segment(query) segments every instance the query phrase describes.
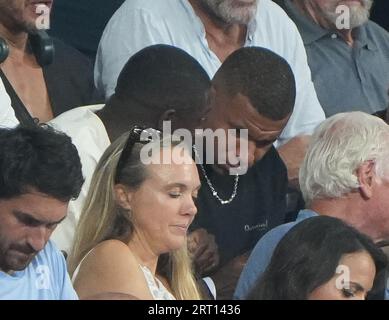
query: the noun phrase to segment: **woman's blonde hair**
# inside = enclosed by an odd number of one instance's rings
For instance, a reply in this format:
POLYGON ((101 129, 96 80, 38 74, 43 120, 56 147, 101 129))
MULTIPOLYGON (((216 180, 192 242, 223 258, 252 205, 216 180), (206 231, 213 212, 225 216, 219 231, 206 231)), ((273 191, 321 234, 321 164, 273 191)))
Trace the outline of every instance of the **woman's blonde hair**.
MULTIPOLYGON (((76 232, 73 248, 68 260, 68 267, 71 277, 85 255, 97 245, 103 241, 113 239, 131 238, 134 228, 129 212, 120 207, 115 200, 114 188, 117 172, 116 168, 123 149, 128 139, 128 132, 111 144, 102 156, 95 170, 76 232)), ((167 278, 176 299, 201 299, 193 274, 192 265, 186 245, 181 248, 170 253, 164 254, 159 259, 157 271, 167 278)), ((120 182, 135 190, 147 179, 147 168, 141 161, 140 157, 141 143, 135 143, 119 178, 120 182)), ((169 136, 169 142, 171 147, 177 146, 179 142, 175 143, 169 136)), ((160 149, 165 146, 167 137, 160 142, 160 149)))

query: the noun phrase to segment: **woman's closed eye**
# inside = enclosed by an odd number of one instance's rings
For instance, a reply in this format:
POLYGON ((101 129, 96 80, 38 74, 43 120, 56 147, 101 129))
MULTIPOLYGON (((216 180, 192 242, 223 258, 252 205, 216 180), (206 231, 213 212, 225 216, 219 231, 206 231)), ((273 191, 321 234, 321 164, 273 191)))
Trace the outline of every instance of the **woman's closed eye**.
POLYGON ((342 295, 346 298, 351 298, 355 297, 355 293, 353 289, 351 289, 343 288, 342 291, 342 295))
POLYGON ((178 191, 171 191, 169 192, 169 196, 172 198, 179 198, 182 194, 182 192, 177 190, 178 191))

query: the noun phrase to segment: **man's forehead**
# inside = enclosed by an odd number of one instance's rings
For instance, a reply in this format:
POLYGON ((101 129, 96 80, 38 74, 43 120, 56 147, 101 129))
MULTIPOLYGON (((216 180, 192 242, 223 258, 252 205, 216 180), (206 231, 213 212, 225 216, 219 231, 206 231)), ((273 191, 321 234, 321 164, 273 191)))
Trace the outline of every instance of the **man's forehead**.
POLYGON ((13 210, 13 214, 17 216, 18 216, 18 218, 30 219, 35 220, 35 222, 42 224, 58 224, 64 220, 66 218, 67 214, 66 215, 67 210, 65 210, 60 214, 57 216, 49 215, 51 216, 45 215, 44 216, 39 212, 33 211, 27 210, 29 211, 25 211, 13 210))
POLYGON ((239 94, 231 99, 231 103, 224 109, 228 110, 225 114, 229 121, 234 124, 239 125, 248 129, 269 133, 269 134, 278 132, 286 123, 288 120, 289 116, 286 116, 285 119, 279 120, 273 120, 259 113, 257 109, 253 106, 249 98, 241 94, 239 94))
POLYGON ((248 97, 240 93, 233 95, 229 95, 229 93, 226 93, 219 89, 216 94, 222 99, 216 99, 218 100, 216 111, 221 115, 232 116, 236 118, 236 120, 242 120, 248 116, 255 115, 257 112, 253 105, 248 97))
POLYGON ((33 217, 34 219, 42 221, 54 220, 56 221, 62 219, 66 214, 68 206, 68 202, 64 202, 57 199, 51 196, 36 191, 32 191, 29 193, 23 194, 19 196, 6 200, 2 200, 7 203, 11 210, 21 212, 29 215, 33 217))

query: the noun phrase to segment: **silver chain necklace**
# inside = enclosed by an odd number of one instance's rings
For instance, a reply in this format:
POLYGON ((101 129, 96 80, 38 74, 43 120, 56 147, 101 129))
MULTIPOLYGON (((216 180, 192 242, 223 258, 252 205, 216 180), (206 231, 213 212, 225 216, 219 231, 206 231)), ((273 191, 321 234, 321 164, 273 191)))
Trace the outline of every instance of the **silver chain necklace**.
POLYGON ((229 204, 233 201, 237 194, 238 184, 239 180, 239 176, 237 173, 235 176, 233 191, 229 199, 227 200, 223 200, 218 194, 210 180, 206 172, 204 167, 201 162, 196 148, 194 145, 193 148, 196 157, 200 166, 202 172, 204 176, 213 196, 223 205, 229 204))

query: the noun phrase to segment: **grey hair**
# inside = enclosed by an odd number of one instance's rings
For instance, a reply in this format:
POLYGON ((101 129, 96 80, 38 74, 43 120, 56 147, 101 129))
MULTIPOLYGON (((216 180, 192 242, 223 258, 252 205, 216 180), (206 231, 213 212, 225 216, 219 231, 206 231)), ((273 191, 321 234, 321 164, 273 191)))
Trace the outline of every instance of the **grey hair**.
POLYGON ((361 165, 367 161, 373 161, 376 174, 383 179, 388 172, 389 138, 389 126, 382 120, 374 116, 361 112, 338 113, 323 122, 317 127, 312 137, 310 145, 299 173, 300 187, 305 201, 308 206, 314 199, 338 198, 358 189, 359 184, 356 172, 361 165))

